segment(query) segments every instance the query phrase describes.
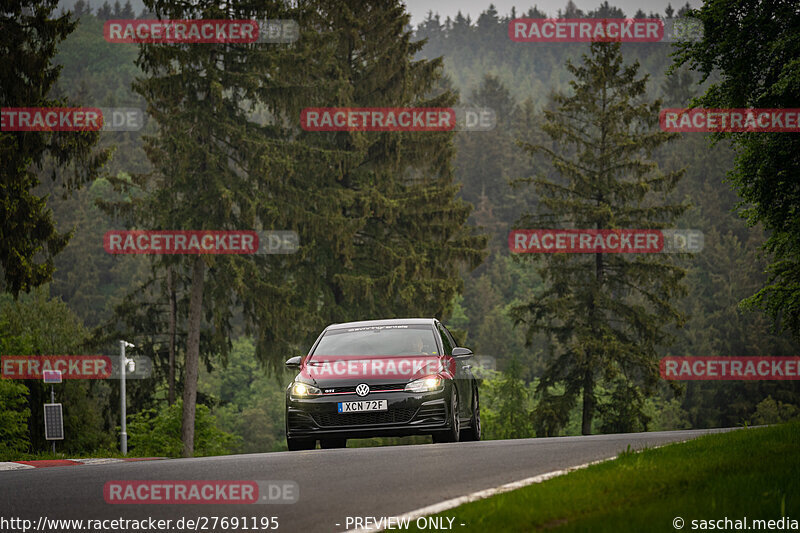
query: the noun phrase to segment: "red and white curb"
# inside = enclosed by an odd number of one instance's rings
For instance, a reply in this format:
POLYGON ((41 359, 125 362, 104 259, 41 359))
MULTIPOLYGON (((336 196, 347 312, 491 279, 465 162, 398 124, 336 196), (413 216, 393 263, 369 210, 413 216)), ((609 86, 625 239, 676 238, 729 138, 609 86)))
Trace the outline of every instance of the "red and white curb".
POLYGON ((67 466, 94 465, 101 465, 125 462, 133 462, 165 459, 161 457, 148 457, 146 458, 89 458, 67 459, 45 460, 20 461, 6 462, 0 462, 0 471, 22 470, 40 468, 67 466))

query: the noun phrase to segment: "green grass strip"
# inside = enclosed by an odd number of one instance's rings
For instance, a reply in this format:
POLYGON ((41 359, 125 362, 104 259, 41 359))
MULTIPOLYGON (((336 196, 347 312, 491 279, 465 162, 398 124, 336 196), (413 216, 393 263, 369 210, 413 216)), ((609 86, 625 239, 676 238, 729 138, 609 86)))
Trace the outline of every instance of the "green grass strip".
MULTIPOLYGON (((683 521, 682 531, 705 530, 726 524, 703 524, 700 520, 722 519, 741 520, 746 517, 751 528, 753 519, 777 520, 784 516, 795 522, 784 530, 797 530, 800 519, 800 422, 765 428, 750 428, 719 434, 711 434, 689 441, 634 453, 622 453, 617 459, 588 467, 557 478, 454 508, 435 516, 454 517, 453 526, 456 531, 479 531, 634 532, 676 532, 673 521, 679 516, 683 521)), ((726 529, 736 530, 734 521, 726 529)), ((412 519, 412 532, 416 530, 412 519)))

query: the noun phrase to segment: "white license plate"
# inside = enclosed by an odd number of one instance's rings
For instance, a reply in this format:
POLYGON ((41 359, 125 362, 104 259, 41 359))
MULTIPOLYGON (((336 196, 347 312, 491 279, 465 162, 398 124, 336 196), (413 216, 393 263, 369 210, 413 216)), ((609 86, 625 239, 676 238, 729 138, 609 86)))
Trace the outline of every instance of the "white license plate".
POLYGON ((345 402, 338 402, 338 412, 341 413, 362 412, 367 411, 388 411, 388 400, 363 400, 365 401, 345 402))

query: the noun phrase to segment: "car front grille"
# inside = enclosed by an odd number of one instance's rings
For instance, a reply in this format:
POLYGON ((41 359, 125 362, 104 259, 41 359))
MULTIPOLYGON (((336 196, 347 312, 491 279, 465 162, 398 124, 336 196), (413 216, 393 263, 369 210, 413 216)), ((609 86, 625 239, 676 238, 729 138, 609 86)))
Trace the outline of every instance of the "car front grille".
MULTIPOLYGON (((404 390, 405 384, 392 383, 394 384, 376 385, 370 385, 370 389, 371 393, 377 391, 385 391, 404 390)), ((332 391, 329 387, 324 389, 325 393, 355 393, 356 385, 351 386, 335 387, 332 391)))
POLYGON ((407 423, 414 415, 417 409, 413 408, 401 408, 382 412, 344 413, 345 414, 333 413, 318 413, 313 415, 315 420, 320 427, 335 427, 369 425, 400 423, 407 423))

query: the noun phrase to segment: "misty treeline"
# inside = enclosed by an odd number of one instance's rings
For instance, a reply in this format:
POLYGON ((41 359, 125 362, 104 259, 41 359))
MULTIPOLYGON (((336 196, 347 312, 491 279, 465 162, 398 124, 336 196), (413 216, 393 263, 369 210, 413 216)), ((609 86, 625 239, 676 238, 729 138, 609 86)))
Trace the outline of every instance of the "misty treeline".
MULTIPOLYGON (((594 227, 583 225, 561 226, 545 215, 567 215, 577 202, 565 195, 555 214, 553 197, 540 206, 549 191, 519 180, 566 181, 580 192, 579 180, 570 178, 575 154, 583 149, 569 142, 581 129, 568 124, 563 100, 575 95, 576 72, 565 67, 568 61, 581 68, 591 45, 516 43, 507 38, 508 22, 515 17, 635 17, 605 3, 585 14, 570 3, 558 14, 531 11, 501 14, 491 7, 473 21, 461 16, 443 19, 432 13, 417 27, 417 36, 429 40, 423 51, 426 57, 444 56, 446 69, 463 102, 496 110, 499 126, 492 132, 457 137, 456 176, 462 185, 461 196, 476 207, 470 220, 490 234, 489 258, 465 278, 465 287, 450 322, 470 334, 466 342, 479 353, 496 356, 507 373, 498 406, 508 412, 526 405, 528 427, 515 423, 503 428, 503 435, 580 433, 585 412, 581 394, 567 390, 579 379, 564 376, 584 362, 602 373, 605 361, 573 360, 573 365, 552 363, 564 355, 551 335, 559 324, 566 324, 570 338, 587 313, 578 307, 559 316, 558 300, 550 310, 549 332, 534 329, 529 310, 544 301, 555 280, 576 294, 588 286, 579 276, 596 270, 593 256, 575 278, 558 270, 581 261, 579 257, 510 258, 507 248, 508 230, 517 227, 594 227), (548 148, 568 160, 566 173, 554 170, 548 148), (542 378, 557 376, 555 386, 540 387, 542 378), (555 113, 555 120, 548 124, 547 113, 555 113), (542 266, 551 283, 542 281, 542 266)), ((658 206, 688 205, 670 226, 699 229, 705 234, 705 250, 676 264, 686 271, 680 283, 686 295, 669 298, 676 320, 652 324, 671 340, 657 347, 646 342, 639 353, 654 347, 656 356, 795 355, 798 337, 794 309, 797 248, 796 216, 789 206, 797 205, 798 178, 792 136, 769 134, 713 137, 701 134, 683 134, 654 149, 648 161, 666 172, 685 171, 658 206), (763 153, 762 161, 774 160, 761 184, 736 157, 730 141, 740 142, 775 143, 775 147, 741 145, 745 154, 763 153), (754 211, 739 204, 746 192, 750 202, 762 201, 754 211), (761 306, 751 303, 754 293, 762 297, 761 306), (782 219, 781 224, 753 211, 782 219), (777 264, 784 278, 773 275, 777 264), (782 303, 783 315, 773 312, 782 303), (773 293, 763 293, 766 283, 773 293)), ((632 380, 600 379, 592 431, 695 428, 782 421, 798 415, 799 389, 792 381, 691 381, 676 390, 663 382, 649 386, 656 395, 641 394, 652 370, 652 357, 632 380)), ((736 60, 714 62, 698 53, 698 71, 675 59, 676 48, 663 43, 622 43, 621 52, 625 65, 640 64, 635 80, 647 77, 642 96, 630 104, 660 101, 660 107, 687 107, 721 79, 717 70, 704 77, 705 65, 733 64, 720 94, 753 95, 753 100, 700 100, 708 107, 794 107, 800 97, 796 82, 782 82, 770 93, 755 88, 760 80, 792 79, 792 71, 783 60, 757 60, 771 53, 753 46, 749 52, 736 36, 744 32, 733 24, 705 24, 720 29, 706 37, 724 43, 736 60), (752 71, 763 65, 763 76, 752 71), (740 84, 731 90, 729 78, 740 84)), ((797 15, 771 13, 777 6, 751 6, 742 21, 754 35, 761 32, 765 45, 791 29, 797 15)), ((647 13, 647 17, 683 16, 688 9, 667 7, 663 13, 647 13)), ((593 98, 584 96, 583 109, 599 103, 602 92, 597 86, 593 98)), ((625 210, 614 208, 610 213, 620 221, 625 210)), ((621 353, 612 343, 599 350, 621 353)), ((588 219, 574 212, 571 221, 588 219)), ((634 181, 630 172, 621 181, 634 181)), ((592 182, 595 194, 603 188, 592 182)))
MULTIPOLYGON (((145 108, 149 118, 143 131, 102 133, 95 150, 112 152, 102 176, 71 192, 43 175, 36 193, 46 197, 60 232, 73 231, 68 243, 55 257, 51 281, 16 300, 3 295, 0 329, 2 353, 117 353, 118 338, 136 343, 133 353, 153 359, 153 378, 128 382, 131 453, 181 455, 283 449, 283 387, 291 377, 281 369, 284 359, 306 351, 319 331, 330 322, 399 316, 439 316, 453 329, 459 342, 497 364, 480 372, 486 435, 490 438, 722 426, 780 421, 798 415, 800 389, 791 382, 692 382, 676 388, 632 368, 600 375, 603 361, 572 361, 574 368, 597 364, 591 387, 592 408, 587 427, 584 387, 558 371, 559 350, 567 344, 545 328, 569 317, 555 314, 537 326, 525 310, 546 299, 556 273, 554 259, 511 256, 507 244, 508 231, 547 211, 544 191, 530 180, 564 180, 553 168, 553 153, 569 158, 575 151, 547 131, 548 118, 572 93, 576 74, 566 64, 598 59, 588 44, 519 44, 508 39, 507 22, 514 17, 626 16, 607 2, 585 14, 570 2, 557 15, 531 11, 500 14, 491 6, 474 21, 461 16, 443 20, 433 12, 414 29, 396 2, 312 2, 292 11, 281 4, 234 5, 224 12, 217 3, 201 2, 189 10, 149 1, 148 10, 168 18, 293 18, 301 22, 301 37, 295 45, 134 45, 105 43, 102 21, 115 17, 80 4, 80 22, 59 46, 55 61, 63 67, 52 94, 75 105, 145 108), (102 249, 103 233, 114 228, 243 229, 297 230, 302 250, 290 256, 197 256, 147 257, 111 256, 102 249), (427 133, 303 132, 298 115, 303 107, 453 106, 461 104, 491 107, 498 123, 490 132, 427 133), (192 440, 187 440, 187 415, 193 420, 192 440)), ((674 258, 674 289, 668 291, 671 318, 641 309, 650 325, 645 363, 667 355, 794 355, 799 345, 758 309, 743 310, 739 303, 766 285, 769 259, 761 249, 768 236, 761 225, 749 226, 735 210, 739 197, 725 179, 736 157, 726 138, 711 147, 707 135, 684 134, 631 155, 677 176, 646 199, 654 206, 681 206, 664 225, 703 230, 706 248, 698 255, 674 258)), ((652 106, 685 107, 713 81, 681 65, 668 75, 674 49, 666 43, 624 44, 617 51, 624 65, 640 64, 626 82, 642 88, 631 93, 629 105, 650 104, 640 123, 658 133, 652 106)), ((80 454, 114 449, 120 430, 117 382, 74 382, 59 386, 66 417, 65 449, 80 454)), ((0 416, 16 429, 2 436, 11 452, 47 450, 40 422, 46 390, 40 382, 0 382, 0 416)), ((580 343, 588 343, 599 320, 585 322, 580 343)), ((660 12, 632 16, 682 16, 687 7, 660 12)))

